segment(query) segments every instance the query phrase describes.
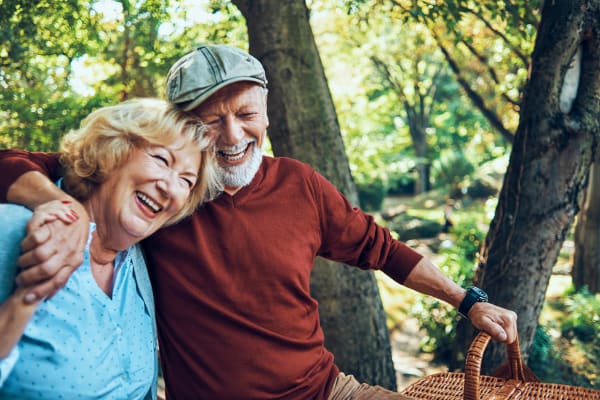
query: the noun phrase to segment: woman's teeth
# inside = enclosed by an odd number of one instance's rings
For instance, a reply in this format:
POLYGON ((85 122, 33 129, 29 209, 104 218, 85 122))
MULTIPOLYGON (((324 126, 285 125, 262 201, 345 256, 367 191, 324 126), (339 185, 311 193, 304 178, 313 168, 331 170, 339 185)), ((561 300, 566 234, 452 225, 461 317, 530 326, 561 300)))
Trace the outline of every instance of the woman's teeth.
POLYGON ((156 203, 151 199, 144 194, 140 192, 136 192, 136 195, 139 200, 144 204, 150 208, 153 212, 158 213, 162 208, 156 203))

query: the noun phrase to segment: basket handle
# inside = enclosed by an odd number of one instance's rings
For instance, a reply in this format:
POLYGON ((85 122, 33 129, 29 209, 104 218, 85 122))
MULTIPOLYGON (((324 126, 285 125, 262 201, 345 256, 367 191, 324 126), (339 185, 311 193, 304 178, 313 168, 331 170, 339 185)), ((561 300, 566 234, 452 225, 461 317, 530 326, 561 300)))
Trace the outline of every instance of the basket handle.
MULTIPOLYGON (((485 332, 479 332, 473 341, 467 353, 465 364, 464 400, 480 400, 480 373, 483 355, 486 348, 491 339, 490 335, 485 332)), ((508 369, 508 378, 521 381, 528 381, 524 371, 519 344, 517 335, 516 340, 512 343, 507 345, 508 369)))

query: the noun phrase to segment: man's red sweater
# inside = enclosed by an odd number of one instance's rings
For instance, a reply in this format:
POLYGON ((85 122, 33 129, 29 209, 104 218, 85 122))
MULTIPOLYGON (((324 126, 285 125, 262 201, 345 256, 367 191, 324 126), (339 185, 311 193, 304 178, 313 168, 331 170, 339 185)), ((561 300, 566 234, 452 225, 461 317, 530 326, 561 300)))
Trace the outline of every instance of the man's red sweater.
MULTIPOLYGON (((163 229, 144 241, 156 302, 160 352, 169 399, 326 399, 338 372, 331 353, 324 348, 324 338, 319 322, 318 305, 309 292, 310 275, 316 255, 365 269, 381 269, 401 284, 422 256, 400 242, 392 239, 388 230, 377 225, 370 216, 351 206, 333 185, 307 165, 291 159, 266 157, 251 184, 232 196, 225 194, 199 208, 193 216, 176 225, 163 229)), ((28 166, 43 171, 53 163, 38 156, 38 160, 28 166)), ((0 176, 0 190, 5 191, 8 180, 0 176)))

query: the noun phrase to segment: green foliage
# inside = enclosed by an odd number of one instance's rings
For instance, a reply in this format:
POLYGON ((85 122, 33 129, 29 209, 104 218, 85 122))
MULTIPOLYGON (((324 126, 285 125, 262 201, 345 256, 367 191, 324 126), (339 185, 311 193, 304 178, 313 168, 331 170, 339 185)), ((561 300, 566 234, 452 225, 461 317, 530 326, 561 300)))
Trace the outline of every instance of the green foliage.
POLYGON ((449 188, 450 193, 455 192, 459 185, 459 183, 472 173, 473 173, 475 168, 472 163, 468 160, 463 152, 460 148, 455 148, 453 149, 448 149, 441 152, 439 158, 435 159, 432 164, 432 168, 431 172, 434 185, 438 187, 445 187, 449 188))
POLYGON ((597 352, 596 356, 600 361, 600 332, 597 327, 600 326, 600 294, 595 296, 591 295, 585 290, 568 297, 565 301, 568 316, 561 326, 562 335, 567 338, 589 343, 593 342, 596 344, 593 349, 597 352))
POLYGON ((361 209, 368 211, 376 211, 380 210, 387 191, 386 185, 381 177, 376 177, 366 182, 356 182, 361 209))
POLYGON ((57 151, 60 138, 70 130, 79 127, 81 120, 91 112, 97 108, 110 103, 110 99, 99 96, 85 98, 74 96, 60 97, 51 102, 44 102, 44 99, 39 99, 33 104, 30 99, 25 103, 15 102, 12 107, 23 110, 17 115, 13 113, 13 117, 0 122, 0 148, 20 148, 39 151, 57 151), (3 134, 3 132, 12 132, 12 134, 3 134), (32 106, 37 103, 37 107, 32 106))
POLYGON ((427 353, 432 353, 436 362, 448 362, 452 356, 452 350, 456 341, 456 322, 458 317, 456 311, 446 304, 437 300, 432 297, 427 297, 416 303, 411 310, 410 315, 418 320, 421 329, 427 333, 421 343, 421 350, 427 353))
MULTIPOLYGON (((374 186, 380 189, 382 181, 391 193, 411 193, 416 176, 415 167, 420 162, 435 163, 441 154, 460 151, 470 156, 463 166, 469 163, 475 167, 505 152, 506 143, 496 134, 490 130, 488 121, 472 107, 448 69, 426 26, 411 19, 398 19, 396 11, 390 2, 375 0, 344 3, 351 8, 340 8, 339 3, 314 0, 311 5, 314 30, 333 95, 353 176, 359 188, 374 186), (416 157, 413 139, 414 132, 425 132, 426 147, 425 159, 416 157)), ((465 176, 464 170, 458 178, 440 171, 440 181, 456 181, 465 176)))
POLYGON ((442 228, 440 221, 429 218, 425 216, 419 216, 407 213, 400 213, 392 218, 392 220, 387 223, 389 229, 397 233, 399 238, 404 241, 415 239, 434 238, 441 232, 442 228))
POLYGON ((214 41, 231 43, 245 48, 247 39, 243 18, 234 6, 223 1, 212 1, 211 8, 202 11, 207 23, 198 24, 199 11, 179 2, 152 0, 133 2, 125 0, 107 2, 79 0, 55 1, 6 0, 0 2, 0 88, 0 148, 17 147, 33 150, 57 150, 59 141, 63 134, 79 125, 81 119, 95 108, 133 97, 163 96, 165 79, 168 70, 174 61, 200 44, 214 41))
POLYGON ((556 362, 559 357, 555 349, 554 350, 552 339, 543 326, 538 325, 535 332, 533 341, 532 341, 528 363, 528 364, 537 377, 542 376, 549 377, 553 372, 552 365, 556 362))
POLYGON ((58 139, 68 130, 78 125, 81 113, 86 111, 87 99, 78 100, 72 97, 72 90, 69 83, 72 73, 71 63, 75 58, 84 54, 91 48, 90 43, 98 39, 94 28, 97 21, 88 11, 88 3, 80 0, 60 1, 23 1, 5 1, 0 4, 0 58, 2 66, 0 76, 0 147, 19 147, 38 150, 56 150, 58 139))
POLYGON ((459 263, 462 267, 456 269, 453 275, 461 284, 471 282, 473 275, 473 266, 476 262, 478 253, 485 239, 486 233, 480 229, 480 221, 475 217, 461 219, 452 227, 451 231, 454 236, 453 254, 457 254, 462 263, 459 263), (463 265, 462 261, 466 262, 463 265))
POLYGON ((545 326, 537 325, 533 341, 531 345, 530 356, 527 363, 532 372, 542 381, 580 386, 590 386, 590 382, 583 376, 576 373, 571 367, 566 360, 562 359, 560 352, 555 344, 556 341, 549 335, 545 326))
POLYGON ((528 363, 533 372, 543 381, 589 387, 600 388, 600 334, 597 329, 600 318, 600 295, 593 296, 584 290, 576 293, 572 286, 560 297, 554 298, 548 302, 548 312, 553 315, 547 322, 539 326, 532 347, 528 363))

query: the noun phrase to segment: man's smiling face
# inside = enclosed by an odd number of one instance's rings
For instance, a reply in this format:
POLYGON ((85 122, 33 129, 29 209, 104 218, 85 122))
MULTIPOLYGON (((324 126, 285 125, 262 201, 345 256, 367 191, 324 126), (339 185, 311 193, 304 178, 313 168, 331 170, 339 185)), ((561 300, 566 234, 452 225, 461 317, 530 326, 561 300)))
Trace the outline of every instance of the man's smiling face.
POLYGON ((266 104, 267 90, 258 84, 246 82, 238 82, 225 87, 210 97, 193 111, 203 122, 207 127, 207 133, 214 141, 220 176, 226 192, 233 195, 242 187, 249 184, 259 168, 262 157, 262 148, 268 125, 267 108, 266 104))

